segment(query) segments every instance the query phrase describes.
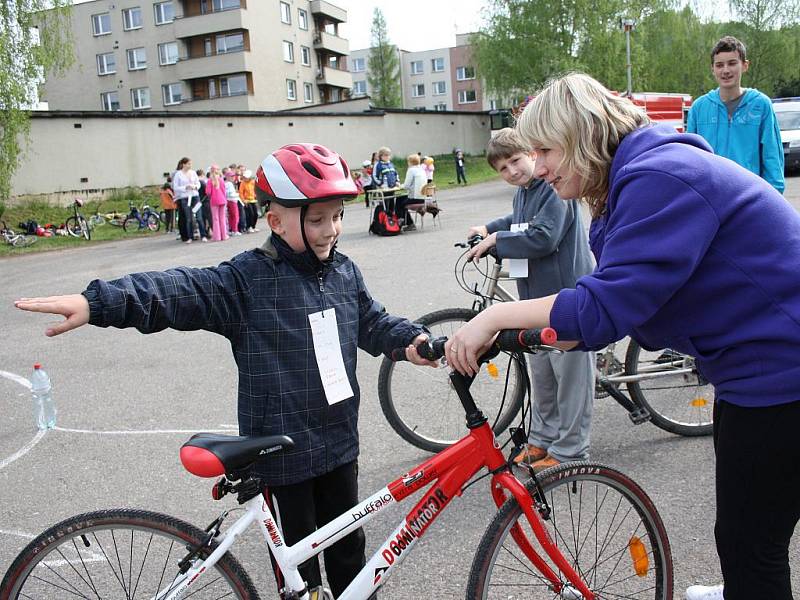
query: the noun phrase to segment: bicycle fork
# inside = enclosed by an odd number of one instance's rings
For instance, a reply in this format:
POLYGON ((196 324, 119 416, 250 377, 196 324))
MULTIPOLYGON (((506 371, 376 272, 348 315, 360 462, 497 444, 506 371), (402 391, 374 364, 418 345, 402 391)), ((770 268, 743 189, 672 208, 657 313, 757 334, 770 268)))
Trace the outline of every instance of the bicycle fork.
POLYGON ((567 581, 558 575, 536 551, 518 523, 513 525, 511 531, 512 538, 538 571, 552 584, 552 590, 562 598, 569 600, 595 600, 595 595, 572 567, 558 547, 554 543, 544 526, 540 515, 531 495, 518 479, 507 472, 493 474, 491 488, 492 496, 498 508, 511 496, 515 498, 527 519, 539 544, 567 581))

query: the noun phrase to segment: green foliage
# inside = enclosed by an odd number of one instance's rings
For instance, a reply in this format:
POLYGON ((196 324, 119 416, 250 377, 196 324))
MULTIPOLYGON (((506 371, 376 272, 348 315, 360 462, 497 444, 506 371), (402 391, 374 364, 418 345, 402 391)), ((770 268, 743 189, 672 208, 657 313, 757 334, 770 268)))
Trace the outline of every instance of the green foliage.
POLYGON ((737 20, 727 23, 703 22, 690 6, 671 0, 492 0, 485 12, 485 25, 475 39, 475 54, 480 72, 492 94, 504 99, 510 105, 543 85, 547 79, 569 70, 583 70, 613 89, 625 91, 627 83, 625 34, 618 25, 621 17, 633 18, 637 23, 631 34, 631 48, 634 91, 684 92, 697 97, 716 86, 711 69, 710 50, 722 35, 734 35, 746 43, 751 66, 743 81, 744 86, 756 87, 768 95, 797 94, 800 83, 800 0, 730 0, 737 20))
POLYGON ((69 22, 71 0, 7 0, 0 3, 0 175, 0 198, 7 198, 10 193, 11 177, 19 166, 30 131, 29 111, 36 101, 36 90, 44 74, 51 75, 62 71, 71 64, 73 58, 72 51, 71 26, 69 22))
POLYGON ((368 81, 372 101, 377 107, 396 108, 402 107, 402 96, 400 80, 400 66, 397 49, 389 40, 384 16, 380 8, 375 7, 374 12, 371 33, 371 45, 368 60, 370 66, 368 74, 368 81))

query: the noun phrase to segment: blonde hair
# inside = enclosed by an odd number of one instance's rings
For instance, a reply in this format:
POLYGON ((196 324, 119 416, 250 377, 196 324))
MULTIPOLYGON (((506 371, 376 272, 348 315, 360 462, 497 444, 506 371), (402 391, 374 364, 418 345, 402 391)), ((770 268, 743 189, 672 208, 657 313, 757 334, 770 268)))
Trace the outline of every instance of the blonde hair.
POLYGON ((530 152, 530 147, 526 145, 514 129, 506 127, 500 130, 490 139, 487 148, 487 161, 492 168, 496 170, 496 163, 500 160, 507 159, 516 154, 530 152))
POLYGON ((381 156, 387 155, 390 156, 392 155, 392 152, 390 148, 386 147, 382 147, 378 149, 377 156, 380 161, 381 156))
POLYGON ((420 156, 417 154, 411 154, 407 156, 407 161, 410 166, 418 166, 420 163, 420 156))
POLYGON ((569 73, 548 81, 525 108, 516 123, 519 136, 534 149, 558 147, 563 150, 564 157, 560 166, 576 174, 580 181, 579 196, 589 204, 594 219, 605 212, 608 189, 608 177, 614 154, 625 135, 650 123, 649 117, 628 99, 613 94, 595 79, 583 73, 569 73))

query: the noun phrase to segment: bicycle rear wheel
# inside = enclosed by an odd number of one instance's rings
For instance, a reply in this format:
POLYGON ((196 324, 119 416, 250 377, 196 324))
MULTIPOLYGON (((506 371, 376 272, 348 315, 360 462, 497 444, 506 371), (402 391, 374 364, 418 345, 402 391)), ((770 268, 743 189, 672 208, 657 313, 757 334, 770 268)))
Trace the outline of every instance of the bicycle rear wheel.
POLYGON ((15 237, 11 243, 12 246, 17 247, 26 247, 31 245, 37 242, 38 238, 32 235, 20 235, 15 237))
MULTIPOLYGON (((666 531, 654 504, 638 485, 619 471, 594 463, 565 463, 539 474, 539 479, 551 513, 543 523, 551 538, 573 568, 599 599, 638 599, 673 600, 673 569, 671 551, 666 531)), ((567 587, 557 594, 550 582, 532 564, 512 536, 523 535, 564 584, 566 580, 539 545, 517 501, 513 497, 503 505, 488 527, 477 550, 471 569, 466 598, 471 600, 521 598, 532 599, 581 598, 577 590, 567 587)), ((526 485, 535 502, 542 501, 532 480, 526 485)))
POLYGON ((91 234, 89 224, 83 216, 71 216, 66 221, 66 228, 69 234, 75 237, 83 237, 87 240, 90 240, 91 234))
MULTIPOLYGON (((449 380, 447 370, 416 366, 408 362, 394 362, 384 357, 379 371, 378 395, 383 412, 392 428, 404 439, 418 448, 437 453, 465 436, 464 410, 449 380)), ((498 371, 484 367, 478 374, 471 389, 475 398, 480 399, 480 407, 494 426, 495 433, 500 434, 507 428, 521 408, 525 392, 523 383, 525 364, 506 354, 501 354, 492 362, 498 371), (504 402, 503 395, 508 373, 508 389, 504 402)), ((433 337, 450 336, 464 323, 473 318, 478 312, 464 308, 451 308, 429 313, 415 321, 430 328, 433 337)))
MULTIPOLYGON (((21 598, 74 598, 115 599, 162 598, 166 591, 174 589, 182 577, 177 564, 189 554, 189 550, 201 546, 206 533, 183 521, 160 513, 129 509, 113 509, 74 516, 50 528, 31 542, 12 563, 0 586, 0 600, 14 600, 21 598)), ((228 597, 257 600, 258 596, 249 577, 235 558, 227 554, 188 591, 192 598, 205 599, 228 597)), ((207 557, 213 549, 206 548, 200 551, 201 558, 207 557)))
POLYGON ((146 218, 146 226, 149 231, 153 232, 157 232, 160 228, 161 222, 158 216, 154 213, 149 213, 146 218))
POLYGON ((714 389, 697 370, 694 358, 669 349, 652 351, 645 350, 632 339, 626 352, 625 369, 627 375, 665 373, 665 375, 627 383, 627 389, 633 400, 649 410, 653 424, 666 431, 685 436, 696 436, 711 435, 713 428, 714 389))
POLYGON ((137 217, 129 216, 124 219, 123 224, 123 228, 126 233, 135 233, 139 231, 142 227, 141 221, 137 217))

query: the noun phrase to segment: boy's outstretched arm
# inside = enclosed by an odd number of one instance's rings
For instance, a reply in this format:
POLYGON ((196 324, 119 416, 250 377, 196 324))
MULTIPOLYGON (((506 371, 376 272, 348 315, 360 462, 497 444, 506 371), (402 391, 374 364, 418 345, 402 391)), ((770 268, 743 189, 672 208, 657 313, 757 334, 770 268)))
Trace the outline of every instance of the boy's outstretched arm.
POLYGON ((75 329, 89 322, 90 314, 89 304, 86 298, 80 294, 32 298, 22 298, 15 301, 14 305, 22 310, 60 315, 65 316, 65 321, 52 325, 46 329, 45 334, 50 337, 75 329))

